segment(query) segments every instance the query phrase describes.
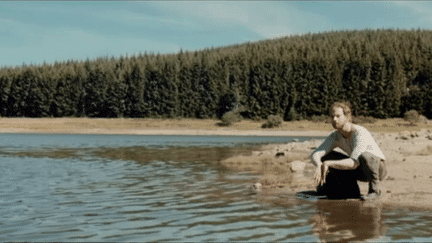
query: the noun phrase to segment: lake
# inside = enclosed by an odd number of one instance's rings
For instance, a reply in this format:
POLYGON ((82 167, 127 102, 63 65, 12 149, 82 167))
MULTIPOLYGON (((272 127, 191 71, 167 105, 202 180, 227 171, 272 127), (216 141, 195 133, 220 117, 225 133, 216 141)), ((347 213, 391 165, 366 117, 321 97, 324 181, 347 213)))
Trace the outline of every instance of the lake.
POLYGON ((301 137, 210 136, 142 136, 120 135, 60 135, 38 134, 0 134, 0 169, 0 241, 96 241, 100 242, 149 241, 256 241, 260 242, 291 241, 432 241, 432 213, 405 209, 386 208, 365 202, 345 201, 306 201, 291 195, 269 195, 253 192, 249 187, 259 179, 257 175, 225 169, 220 166, 220 160, 241 153, 249 153, 263 145, 273 143, 287 143, 295 139, 302 141, 317 138, 301 137))

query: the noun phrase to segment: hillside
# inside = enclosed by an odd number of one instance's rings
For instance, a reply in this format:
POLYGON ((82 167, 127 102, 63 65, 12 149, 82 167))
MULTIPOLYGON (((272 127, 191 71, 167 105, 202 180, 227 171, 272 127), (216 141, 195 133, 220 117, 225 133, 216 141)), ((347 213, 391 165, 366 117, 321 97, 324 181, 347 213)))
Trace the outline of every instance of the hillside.
POLYGON ((325 114, 333 101, 350 100, 355 116, 371 116, 379 118, 401 117, 405 111, 414 109, 432 119, 432 89, 429 84, 432 71, 432 31, 422 30, 358 30, 310 34, 201 50, 194 52, 182 52, 168 55, 146 54, 117 58, 102 57, 95 60, 59 62, 53 65, 43 64, 0 69, 0 116, 5 117, 70 117, 209 118, 219 118, 228 111, 235 110, 246 119, 265 119, 270 115, 278 115, 289 121, 325 114))

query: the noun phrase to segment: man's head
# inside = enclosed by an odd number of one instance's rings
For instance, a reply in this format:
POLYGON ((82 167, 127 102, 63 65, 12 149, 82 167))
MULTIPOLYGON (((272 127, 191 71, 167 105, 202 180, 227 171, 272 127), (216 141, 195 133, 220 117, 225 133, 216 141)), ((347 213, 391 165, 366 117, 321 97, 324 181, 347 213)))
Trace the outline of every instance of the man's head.
POLYGON ((349 103, 347 102, 337 102, 332 105, 330 109, 330 113, 332 120, 332 124, 335 129, 340 129, 345 126, 346 122, 352 122, 352 116, 351 107, 349 103))

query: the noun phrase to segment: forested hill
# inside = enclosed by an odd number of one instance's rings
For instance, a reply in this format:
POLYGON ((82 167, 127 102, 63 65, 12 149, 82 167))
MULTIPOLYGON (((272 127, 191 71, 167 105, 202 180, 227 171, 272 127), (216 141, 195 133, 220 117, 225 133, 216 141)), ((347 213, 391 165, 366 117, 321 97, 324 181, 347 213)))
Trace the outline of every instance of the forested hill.
POLYGON ((286 120, 299 119, 328 113, 328 108, 334 101, 347 100, 351 102, 355 115, 372 116, 378 118, 400 117, 405 111, 414 109, 432 119, 432 88, 430 84, 432 69, 432 31, 420 30, 373 30, 341 31, 295 36, 190 52, 182 51, 175 54, 161 55, 148 53, 128 57, 112 58, 104 57, 94 60, 61 62, 53 65, 25 65, 12 68, 6 67, 0 68, 0 116, 5 117, 63 117, 67 116, 106 117, 216 118, 233 109, 239 109, 243 117, 253 119, 266 118, 270 115, 279 115, 286 120))

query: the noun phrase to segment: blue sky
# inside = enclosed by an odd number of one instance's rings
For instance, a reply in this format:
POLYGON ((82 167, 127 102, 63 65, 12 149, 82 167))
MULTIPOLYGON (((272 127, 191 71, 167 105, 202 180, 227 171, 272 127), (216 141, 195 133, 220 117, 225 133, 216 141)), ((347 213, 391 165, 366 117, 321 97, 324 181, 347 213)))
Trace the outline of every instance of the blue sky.
POLYGON ((424 1, 415 2, 393 1, 386 2, 374 1, 369 2, 363 1, 334 2, 320 1, 315 2, 305 1, 172 1, 96 1, 92 2, 82 1, 48 1, 32 2, 0 1, 0 67, 18 66, 24 64, 31 64, 53 63, 57 61, 94 59, 101 56, 116 57, 147 52, 162 53, 177 53, 180 49, 192 51, 213 47, 218 47, 306 33, 315 33, 336 30, 391 28, 396 29, 432 29, 432 2, 424 1))

